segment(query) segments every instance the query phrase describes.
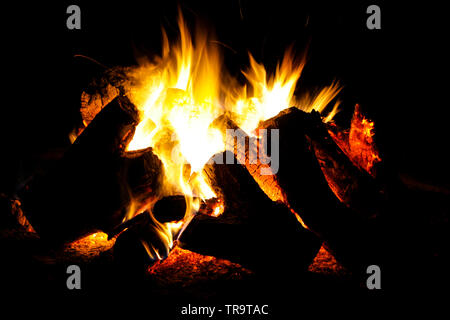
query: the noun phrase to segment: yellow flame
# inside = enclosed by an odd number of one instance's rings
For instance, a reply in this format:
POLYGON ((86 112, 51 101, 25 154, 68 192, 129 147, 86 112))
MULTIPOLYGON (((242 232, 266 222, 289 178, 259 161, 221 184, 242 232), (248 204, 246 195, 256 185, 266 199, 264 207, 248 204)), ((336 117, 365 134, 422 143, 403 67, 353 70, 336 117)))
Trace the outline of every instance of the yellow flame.
MULTIPOLYGON (((331 85, 323 88, 316 94, 305 94, 299 99, 294 100, 293 104, 302 110, 306 112, 310 112, 314 110, 320 112, 318 113, 323 113, 326 108, 337 96, 342 89, 338 82, 333 82, 331 85)), ((334 105, 332 109, 323 119, 324 122, 329 122, 333 120, 334 116, 338 113, 339 109, 340 102, 341 101, 337 100, 334 105)))
POLYGON ((224 211, 225 208, 224 207, 223 203, 218 203, 214 208, 212 214, 212 216, 217 217, 221 215, 224 211))
POLYGON ((295 88, 304 66, 304 61, 296 61, 291 49, 288 49, 281 63, 277 65, 274 76, 268 76, 263 64, 258 63, 249 52, 250 68, 243 73, 249 83, 252 90, 252 95, 248 96, 246 88, 241 89, 237 97, 229 99, 235 103, 230 107, 232 111, 239 116, 237 120, 239 126, 246 132, 251 133, 256 129, 260 121, 263 121, 275 116, 283 110, 291 106, 295 88))
MULTIPOLYGON (((130 84, 126 89, 129 97, 138 108, 140 113, 140 120, 132 140, 126 149, 130 151, 151 147, 164 164, 165 178, 162 195, 181 194, 186 195, 187 209, 184 221, 189 220, 193 213, 199 210, 200 203, 199 199, 208 199, 216 196, 202 175, 202 169, 211 156, 225 150, 225 141, 219 130, 212 126, 212 122, 226 111, 232 111, 237 118, 237 123, 245 132, 252 133, 258 126, 259 122, 275 116, 281 111, 291 106, 295 106, 306 111, 316 110, 320 112, 335 98, 340 89, 337 84, 333 84, 315 95, 299 101, 293 95, 305 64, 304 60, 296 59, 291 49, 287 50, 280 64, 278 64, 273 75, 267 73, 266 68, 249 54, 250 67, 243 73, 249 85, 242 85, 225 73, 222 67, 222 59, 215 41, 202 28, 192 38, 180 11, 178 22, 180 36, 177 42, 170 44, 164 29, 162 34, 163 42, 162 55, 144 64, 129 74, 130 84)), ((160 228, 170 247, 174 240, 168 235, 181 229, 181 225, 166 225, 160 228)), ((325 120, 330 121, 337 111, 337 103, 325 120)), ((224 209, 223 204, 214 209, 213 215, 220 215, 224 209)))
POLYGON ((152 217, 154 224, 154 230, 158 233, 159 237, 164 245, 164 248, 157 248, 152 244, 142 241, 142 243, 148 254, 152 259, 157 260, 155 259, 161 260, 166 257, 167 257, 170 251, 173 247, 175 242, 175 237, 184 225, 186 221, 182 220, 175 222, 161 223, 152 217), (159 251, 164 249, 164 252, 159 251))
POLYGON ((204 181, 200 171, 212 155, 225 149, 220 132, 216 129, 210 127, 211 122, 223 112, 217 105, 217 99, 219 95, 220 73, 221 66, 219 53, 216 47, 209 46, 206 37, 198 32, 194 44, 181 14, 178 21, 180 32, 180 39, 178 43, 170 47, 165 33, 163 33, 163 56, 140 68, 131 76, 141 84, 137 87, 131 88, 131 97, 140 110, 142 120, 137 127, 134 137, 128 146, 128 150, 136 150, 151 146, 164 164, 166 175, 164 190, 163 194, 172 194, 181 192, 189 197, 188 210, 197 210, 199 205, 192 200, 193 195, 204 199, 214 197, 214 193, 204 181))

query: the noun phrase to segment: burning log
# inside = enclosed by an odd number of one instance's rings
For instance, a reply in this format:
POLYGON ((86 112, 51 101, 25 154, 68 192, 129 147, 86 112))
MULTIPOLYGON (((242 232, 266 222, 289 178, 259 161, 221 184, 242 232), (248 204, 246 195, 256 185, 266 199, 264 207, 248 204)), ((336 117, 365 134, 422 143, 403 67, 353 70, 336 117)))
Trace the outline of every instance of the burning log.
POLYGON ((341 150, 345 153, 355 166, 371 175, 371 176, 375 177, 377 173, 377 165, 381 160, 378 150, 374 142, 374 122, 368 119, 362 112, 359 104, 356 104, 350 126, 350 130, 338 130, 336 125, 332 125, 328 126, 329 132, 333 139, 339 146, 341 150))
POLYGON ((147 200, 151 200, 158 196, 159 187, 162 183, 163 177, 163 172, 164 168, 161 161, 153 152, 152 147, 140 150, 134 151, 129 151, 122 154, 121 159, 123 163, 121 176, 126 177, 126 182, 132 197, 136 204, 139 203, 146 204, 147 200))
MULTIPOLYGON (((305 113, 295 108, 291 108, 282 115, 267 121, 262 124, 263 128, 268 129, 270 135, 270 129, 279 128, 281 132, 286 130, 288 125, 295 126, 294 122, 289 122, 288 118, 297 119, 298 123, 303 123, 303 134, 307 141, 303 141, 304 151, 308 153, 312 150, 313 154, 308 155, 316 159, 326 181, 326 184, 340 201, 355 210, 361 215, 367 218, 380 212, 382 205, 386 200, 382 188, 375 179, 365 171, 358 168, 352 162, 333 140, 330 135, 327 129, 321 120, 319 114, 314 112, 310 114, 305 113), (305 118, 300 121, 299 118, 305 118)), ((300 139, 301 134, 295 135, 286 141, 280 143, 280 158, 291 148, 287 146, 281 150, 285 142, 293 142, 293 138, 300 139)), ((321 196, 326 188, 322 177, 322 181, 317 188, 322 191, 321 196)), ((284 188, 287 185, 278 179, 279 183, 283 185, 284 192, 290 192, 284 188)), ((263 141, 262 144, 266 143, 270 143, 270 141, 263 141)), ((264 135, 262 138, 268 140, 264 135)), ((315 177, 313 180, 318 181, 315 177)), ((279 178, 279 174, 275 175, 279 178)))
MULTIPOLYGON (((257 272, 268 273, 277 270, 292 274, 306 269, 311 262, 320 247, 321 243, 315 235, 302 227, 288 208, 282 204, 274 202, 263 192, 243 165, 237 164, 219 164, 215 163, 206 166, 204 172, 219 198, 223 199, 225 206, 223 214, 218 217, 199 215, 193 218, 180 237, 180 247, 203 254, 227 259, 243 265, 257 272), (289 257, 285 265, 277 257, 289 257)), ((224 157, 234 158, 230 152, 220 154, 224 157)), ((217 155, 213 158, 217 159, 217 155)))
POLYGON ((373 137, 374 135, 374 122, 366 118, 361 112, 361 107, 357 104, 355 107, 354 113, 351 121, 351 125, 349 135, 349 141, 350 151, 354 162, 357 166, 366 171, 372 176, 376 176, 376 164, 381 161, 378 151, 374 143, 373 137))
MULTIPOLYGON (((355 166, 333 141, 317 112, 306 113, 296 108, 290 108, 282 112, 277 116, 260 124, 259 128, 267 130, 259 139, 250 138, 244 134, 248 148, 235 148, 234 140, 227 144, 227 149, 233 151, 265 192, 272 200, 283 202, 295 212, 299 214, 303 223, 327 241, 328 248, 345 264, 360 265, 365 263, 366 259, 363 252, 370 252, 371 258, 375 255, 372 249, 377 246, 371 219, 379 213, 384 199, 379 187, 372 177, 355 166), (271 175, 261 175, 261 169, 269 169, 268 160, 263 158, 268 152, 257 153, 260 148, 272 149, 271 129, 278 129, 279 138, 277 142, 280 162, 278 170, 271 175), (257 162, 249 161, 250 152, 260 155, 257 162)), ((224 132, 225 128, 239 129, 234 122, 230 120, 232 116, 227 115, 217 120, 217 125, 224 132)))
POLYGON ((91 79, 89 84, 84 89, 81 95, 81 103, 80 112, 83 122, 87 126, 93 120, 98 113, 123 91, 123 86, 126 81, 127 68, 118 67, 114 67, 96 73, 96 76, 91 79))
POLYGON ((35 233, 33 228, 24 214, 22 210, 20 200, 12 199, 0 192, 0 221, 1 229, 10 227, 24 230, 26 232, 35 233))
POLYGON ((161 235, 162 231, 159 223, 154 220, 148 212, 144 212, 135 217, 127 227, 117 238, 114 248, 114 259, 119 266, 135 271, 140 271, 145 272, 149 266, 162 258, 167 256, 169 248, 161 235))
POLYGON ((256 154, 258 154, 258 140, 250 137, 247 133, 240 129, 232 119, 236 116, 228 111, 214 121, 214 126, 220 130, 226 143, 226 149, 234 153, 235 156, 239 163, 244 164, 249 172, 267 196, 273 201, 280 201, 286 203, 285 195, 279 185, 275 174, 262 175, 261 170, 268 168, 268 163, 267 159, 260 159, 265 156, 260 152, 258 161, 250 161, 250 150, 256 154), (237 139, 236 142, 234 137, 230 137, 227 130, 232 130, 237 139))
POLYGON ((176 195, 172 196, 168 196, 161 199, 156 202, 152 210, 153 215, 160 223, 178 221, 182 220, 185 214, 187 206, 186 205, 186 200, 184 195, 176 195))
POLYGON ((364 170, 360 167, 355 165, 353 161, 341 149, 332 138, 329 132, 322 122, 316 121, 314 129, 306 131, 307 137, 321 168, 325 178, 329 186, 338 199, 349 207, 366 217, 375 216, 382 212, 387 200, 385 192, 381 184, 371 176, 369 171, 364 170))
POLYGON ((119 224, 127 213, 134 194, 138 193, 142 186, 154 190, 162 164, 149 149, 141 153, 124 155, 124 149, 131 138, 138 120, 138 113, 133 104, 124 96, 119 96, 112 101, 100 112, 66 152, 55 168, 45 176, 35 179, 23 196, 24 211, 35 229, 43 239, 52 240, 54 244, 72 241, 93 232, 100 230, 107 232, 119 224), (147 172, 143 177, 135 178, 142 172, 147 172))
POLYGON ((315 156, 319 163, 320 167, 329 186, 337 198, 342 202, 353 209, 366 216, 378 214, 385 199, 383 198, 382 189, 372 177, 365 172, 358 169, 328 136, 324 135, 318 138, 308 138, 315 156))
POLYGON ((378 220, 373 220, 373 213, 366 210, 380 199, 378 191, 372 180, 354 167, 333 142, 322 122, 318 113, 305 113, 295 108, 291 108, 282 112, 276 117, 264 122, 261 127, 267 129, 279 129, 279 151, 280 163, 276 178, 285 195, 288 203, 301 217, 304 223, 323 238, 327 245, 341 262, 345 265, 358 269, 382 255, 379 238, 381 233, 377 226, 378 220), (334 193, 332 189, 344 188, 344 199, 351 199, 349 204, 361 210, 358 212, 342 203, 334 193), (363 205, 364 201, 368 201, 369 205, 363 205), (334 178, 327 181, 326 176, 334 178))
MULTIPOLYGON (((303 132, 307 137, 308 151, 313 150, 328 185, 339 200, 362 214, 376 214, 381 210, 373 204, 381 205, 383 201, 383 190, 369 174, 355 166, 347 156, 331 138, 324 124, 317 113, 309 114, 294 108, 279 115, 285 117, 292 113, 292 117, 304 117, 303 121, 304 125, 303 132)), ((255 180, 269 197, 274 201, 280 201, 289 205, 285 191, 280 185, 278 174, 261 174, 262 170, 270 170, 270 160, 267 156, 267 149, 271 149, 271 129, 279 129, 277 121, 278 116, 266 121, 260 124, 260 129, 266 129, 265 133, 258 138, 250 137, 237 126, 231 119, 232 115, 225 115, 216 120, 215 125, 220 128, 225 138, 227 128, 235 131, 240 131, 237 144, 233 139, 227 139, 227 149, 232 150, 241 163, 245 163, 245 165, 255 180), (259 155, 257 161, 251 161, 251 153, 259 155), (260 149, 265 150, 260 153, 260 149)), ((292 151, 290 146, 282 152, 282 157, 291 155, 292 151)), ((290 138, 289 142, 293 145, 294 140, 290 138)))

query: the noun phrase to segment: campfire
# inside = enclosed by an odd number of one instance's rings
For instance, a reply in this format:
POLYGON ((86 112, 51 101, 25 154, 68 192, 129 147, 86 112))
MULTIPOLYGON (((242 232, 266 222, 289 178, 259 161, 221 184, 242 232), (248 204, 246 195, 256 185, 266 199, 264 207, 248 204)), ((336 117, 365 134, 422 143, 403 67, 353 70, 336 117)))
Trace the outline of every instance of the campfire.
POLYGON ((115 261, 165 282, 168 276, 185 283, 193 272, 218 275, 228 273, 236 275, 286 273, 292 275, 302 271, 315 270, 323 263, 325 268, 358 272, 369 265, 369 250, 360 253, 359 247, 373 248, 373 235, 378 232, 371 224, 386 196, 378 171, 383 162, 375 142, 375 123, 365 115, 363 105, 354 105, 354 114, 348 129, 340 127, 333 121, 340 108, 339 94, 343 86, 334 81, 316 92, 295 96, 296 88, 306 62, 306 54, 296 53, 293 47, 288 48, 272 73, 249 53, 249 66, 241 68, 245 83, 229 75, 223 64, 219 45, 212 33, 199 26, 192 34, 180 11, 178 21, 179 37, 171 40, 162 30, 162 54, 148 58, 136 67, 116 67, 105 70, 101 79, 94 79, 81 97, 82 124, 71 132, 72 145, 52 171, 32 182, 22 197, 20 215, 40 238, 55 247, 62 245, 68 250, 93 255, 112 250, 115 261))

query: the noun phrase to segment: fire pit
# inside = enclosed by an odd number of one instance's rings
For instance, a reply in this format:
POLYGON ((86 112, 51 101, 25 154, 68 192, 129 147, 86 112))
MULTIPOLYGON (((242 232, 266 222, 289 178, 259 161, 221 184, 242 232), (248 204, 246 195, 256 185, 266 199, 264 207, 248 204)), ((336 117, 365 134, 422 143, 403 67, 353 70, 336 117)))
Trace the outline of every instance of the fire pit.
MULTIPOLYGON (((33 287, 43 287, 49 279, 49 291, 57 292, 81 288, 67 286, 70 270, 82 270, 81 290, 143 291, 152 299, 183 301, 190 298, 201 301, 218 301, 235 294, 239 300, 251 296, 261 299, 267 296, 274 299, 286 287, 303 293, 349 291, 357 295, 380 288, 379 278, 371 285, 370 270, 388 270, 389 276, 396 273, 408 251, 401 253, 416 229, 404 230, 405 212, 414 210, 415 203, 404 204, 414 190, 423 188, 423 184, 399 177, 379 140, 379 126, 365 100, 346 102, 343 82, 334 80, 311 89, 303 83, 310 53, 293 44, 273 63, 266 63, 260 55, 248 51, 245 64, 239 66, 240 74, 233 71, 224 51, 234 51, 198 20, 185 18, 186 11, 179 5, 176 20, 161 30, 161 51, 139 55, 138 64, 107 66, 82 53, 73 57, 97 70, 82 87, 77 97, 79 121, 69 134, 70 144, 65 150, 45 155, 51 164, 21 180, 13 194, 1 194, 2 218, 5 222, 0 233, 0 246, 13 263, 5 272, 24 273, 28 265, 34 266, 33 287)), ((425 204, 429 198, 428 193, 417 197, 425 204)), ((437 194, 446 194, 446 188, 432 189, 437 194)), ((17 287, 26 287, 29 280, 24 280, 17 287)), ((258 301, 254 310, 269 310, 260 306, 258 301)))

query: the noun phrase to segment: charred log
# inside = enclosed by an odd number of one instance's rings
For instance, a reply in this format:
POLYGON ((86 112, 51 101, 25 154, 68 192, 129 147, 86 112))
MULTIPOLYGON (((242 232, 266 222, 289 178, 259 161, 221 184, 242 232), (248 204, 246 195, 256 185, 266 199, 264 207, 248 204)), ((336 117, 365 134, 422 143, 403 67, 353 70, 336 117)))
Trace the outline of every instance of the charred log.
POLYGON ((356 103, 349 130, 341 130, 335 125, 331 123, 328 127, 329 132, 333 139, 352 162, 355 166, 371 175, 371 176, 376 177, 381 158, 378 149, 375 144, 375 126, 374 122, 366 117, 362 111, 360 106, 356 103))
POLYGON ((158 221, 162 223, 167 222, 172 222, 182 220, 185 214, 187 206, 186 205, 186 201, 185 196, 181 195, 175 195, 173 196, 168 196, 161 199, 156 202, 152 210, 153 215, 158 221))
MULTIPOLYGON (((383 249, 380 240, 381 232, 379 224, 380 219, 374 219, 373 213, 362 210, 358 211, 348 207, 336 197, 327 180, 325 175, 349 175, 348 180, 355 184, 353 191, 358 193, 358 197, 364 194, 363 201, 370 201, 370 205, 375 204, 379 195, 376 191, 371 189, 372 185, 368 178, 355 169, 332 142, 331 138, 323 125, 318 112, 305 113, 295 108, 291 108, 284 111, 277 116, 263 123, 262 127, 266 129, 279 129, 279 152, 280 162, 279 169, 276 175, 278 183, 284 192, 288 203, 301 217, 305 224, 323 238, 338 260, 354 270, 358 270, 382 256, 383 249)), ((340 180, 338 187, 344 187, 346 183, 340 180)), ((352 200, 353 204, 358 200, 352 200)))
POLYGON ((0 192, 0 229, 7 228, 16 229, 20 229, 26 232, 34 233, 35 231, 22 211, 21 204, 19 200, 10 198, 4 194, 0 192))
MULTIPOLYGON (((89 82, 84 87, 81 96, 81 103, 80 112, 84 124, 87 125, 93 120, 98 113, 123 91, 123 87, 127 80, 126 74, 127 72, 127 68, 117 67, 112 68, 97 70, 91 78, 89 82)), ((91 68, 92 69, 93 64, 90 64, 91 68)))
POLYGON ((145 272, 149 266, 164 257, 168 255, 168 249, 165 242, 160 236, 161 232, 159 224, 151 216, 147 211, 138 215, 128 227, 118 236, 113 249, 115 262, 121 267, 128 270, 145 272))
MULTIPOLYGON (((377 241, 379 235, 374 220, 382 208, 383 194, 373 178, 353 164, 334 142, 330 136, 318 113, 306 113, 296 108, 290 108, 282 112, 277 116, 261 123, 259 127, 267 130, 257 139, 246 136, 245 141, 246 148, 235 148, 235 141, 227 144, 227 149, 233 151, 265 192, 271 199, 283 202, 301 216, 302 221, 313 231, 323 238, 329 248, 343 264, 357 269, 366 264, 367 260, 377 256, 376 252, 382 253, 377 241), (270 175, 261 174, 262 170, 270 167, 269 159, 264 158, 272 148, 271 129, 278 129, 279 168, 270 175), (258 155, 258 161, 249 161, 250 152, 258 155), (258 148, 266 148, 261 154, 258 148)), ((237 125, 231 120, 233 115, 226 115, 217 120, 217 126, 223 131, 228 128, 238 130, 237 125)))
POLYGON ((153 152, 153 148, 147 148, 141 150, 126 152, 122 155, 121 159, 123 163, 122 168, 122 174, 126 179, 127 186, 134 201, 139 204, 144 204, 150 200, 154 200, 157 196, 163 179, 164 169, 162 162, 153 152))
POLYGON ((130 219, 124 222, 117 226, 108 233, 108 240, 113 238, 118 235, 125 230, 134 226, 135 225, 139 225, 146 222, 144 220, 148 219, 147 215, 149 215, 146 213, 144 214, 138 214, 130 219))
MULTIPOLYGON (((216 218, 198 214, 190 223, 181 235, 180 240, 181 247, 199 253, 227 259, 240 264, 260 273, 284 272, 283 274, 292 274, 306 269, 319 249, 321 243, 315 235, 302 227, 295 217, 285 205, 274 202, 263 192, 243 165, 237 164, 219 164, 215 163, 206 166, 204 171, 219 198, 224 199, 225 209, 223 214, 216 218), (277 257, 284 257, 285 264, 277 257)), ((230 152, 224 152, 223 157, 234 157, 230 152)))
MULTIPOLYGON (((138 121, 137 109, 124 95, 116 98, 103 109, 77 139, 54 168, 47 175, 35 179, 22 197, 24 210, 31 223, 42 239, 52 240, 54 244, 71 241, 98 230, 108 232, 122 221, 128 209, 132 196, 129 188, 128 181, 133 185, 140 185, 141 181, 136 183, 134 178, 126 173, 131 173, 136 162, 156 164, 158 162, 149 151, 140 157, 131 158, 123 155, 125 147, 133 135, 134 129, 138 121), (124 162, 130 163, 128 170, 124 170, 124 162)), ((158 168, 152 168, 149 176, 154 176, 158 168)))
POLYGON ((356 166, 351 160, 339 147, 334 141, 326 128, 322 122, 317 121, 314 128, 306 133, 309 142, 326 180, 329 186, 338 199, 349 207, 366 217, 375 216, 379 214, 383 211, 383 207, 386 203, 386 195, 382 185, 367 172, 356 166))
MULTIPOLYGON (((303 116, 303 124, 307 126, 302 128, 304 136, 308 139, 307 143, 317 159, 324 176, 328 185, 339 200, 354 209, 367 216, 377 214, 384 199, 382 186, 378 184, 376 180, 365 171, 358 168, 332 139, 325 125, 321 120, 318 114, 307 114, 295 108, 291 108, 277 116, 260 124, 259 133, 259 138, 251 137, 244 132, 231 120, 234 115, 224 115, 217 119, 215 124, 223 133, 225 138, 227 129, 232 129, 236 132, 239 140, 227 139, 227 149, 233 151, 240 163, 244 163, 253 177, 268 196, 274 201, 281 201, 288 204, 284 190, 280 185, 277 172, 273 174, 261 174, 263 170, 271 170, 270 160, 267 150, 271 149, 271 129, 280 129, 278 126, 279 116, 286 118, 303 116), (257 155, 258 159, 253 162, 251 154, 257 155), (264 133, 260 129, 265 129, 264 133)), ((294 139, 290 139, 291 146, 288 154, 283 152, 283 156, 295 155, 294 139)))
POLYGON ((285 195, 278 183, 276 175, 272 174, 261 174, 261 170, 269 170, 269 161, 263 152, 259 154, 259 146, 258 139, 251 137, 241 129, 238 126, 234 121, 235 115, 228 112, 214 120, 214 126, 220 130, 226 143, 226 149, 233 152, 238 162, 245 165, 247 169, 259 186, 270 199, 274 201, 280 201, 286 203, 285 195), (258 155, 257 157, 256 161, 252 161, 251 152, 255 155, 258 155), (231 129, 234 136, 230 136, 228 130, 231 129))
MULTIPOLYGON (((186 202, 186 197, 183 195, 173 195, 164 197, 156 202, 152 209, 152 213, 156 220, 162 223, 171 222, 177 222, 181 220, 185 217, 186 209, 187 209, 186 202)), ((215 208, 223 203, 222 199, 216 198, 201 200, 200 198, 194 197, 192 200, 201 202, 198 211, 200 214, 213 216, 217 214, 215 208)))

